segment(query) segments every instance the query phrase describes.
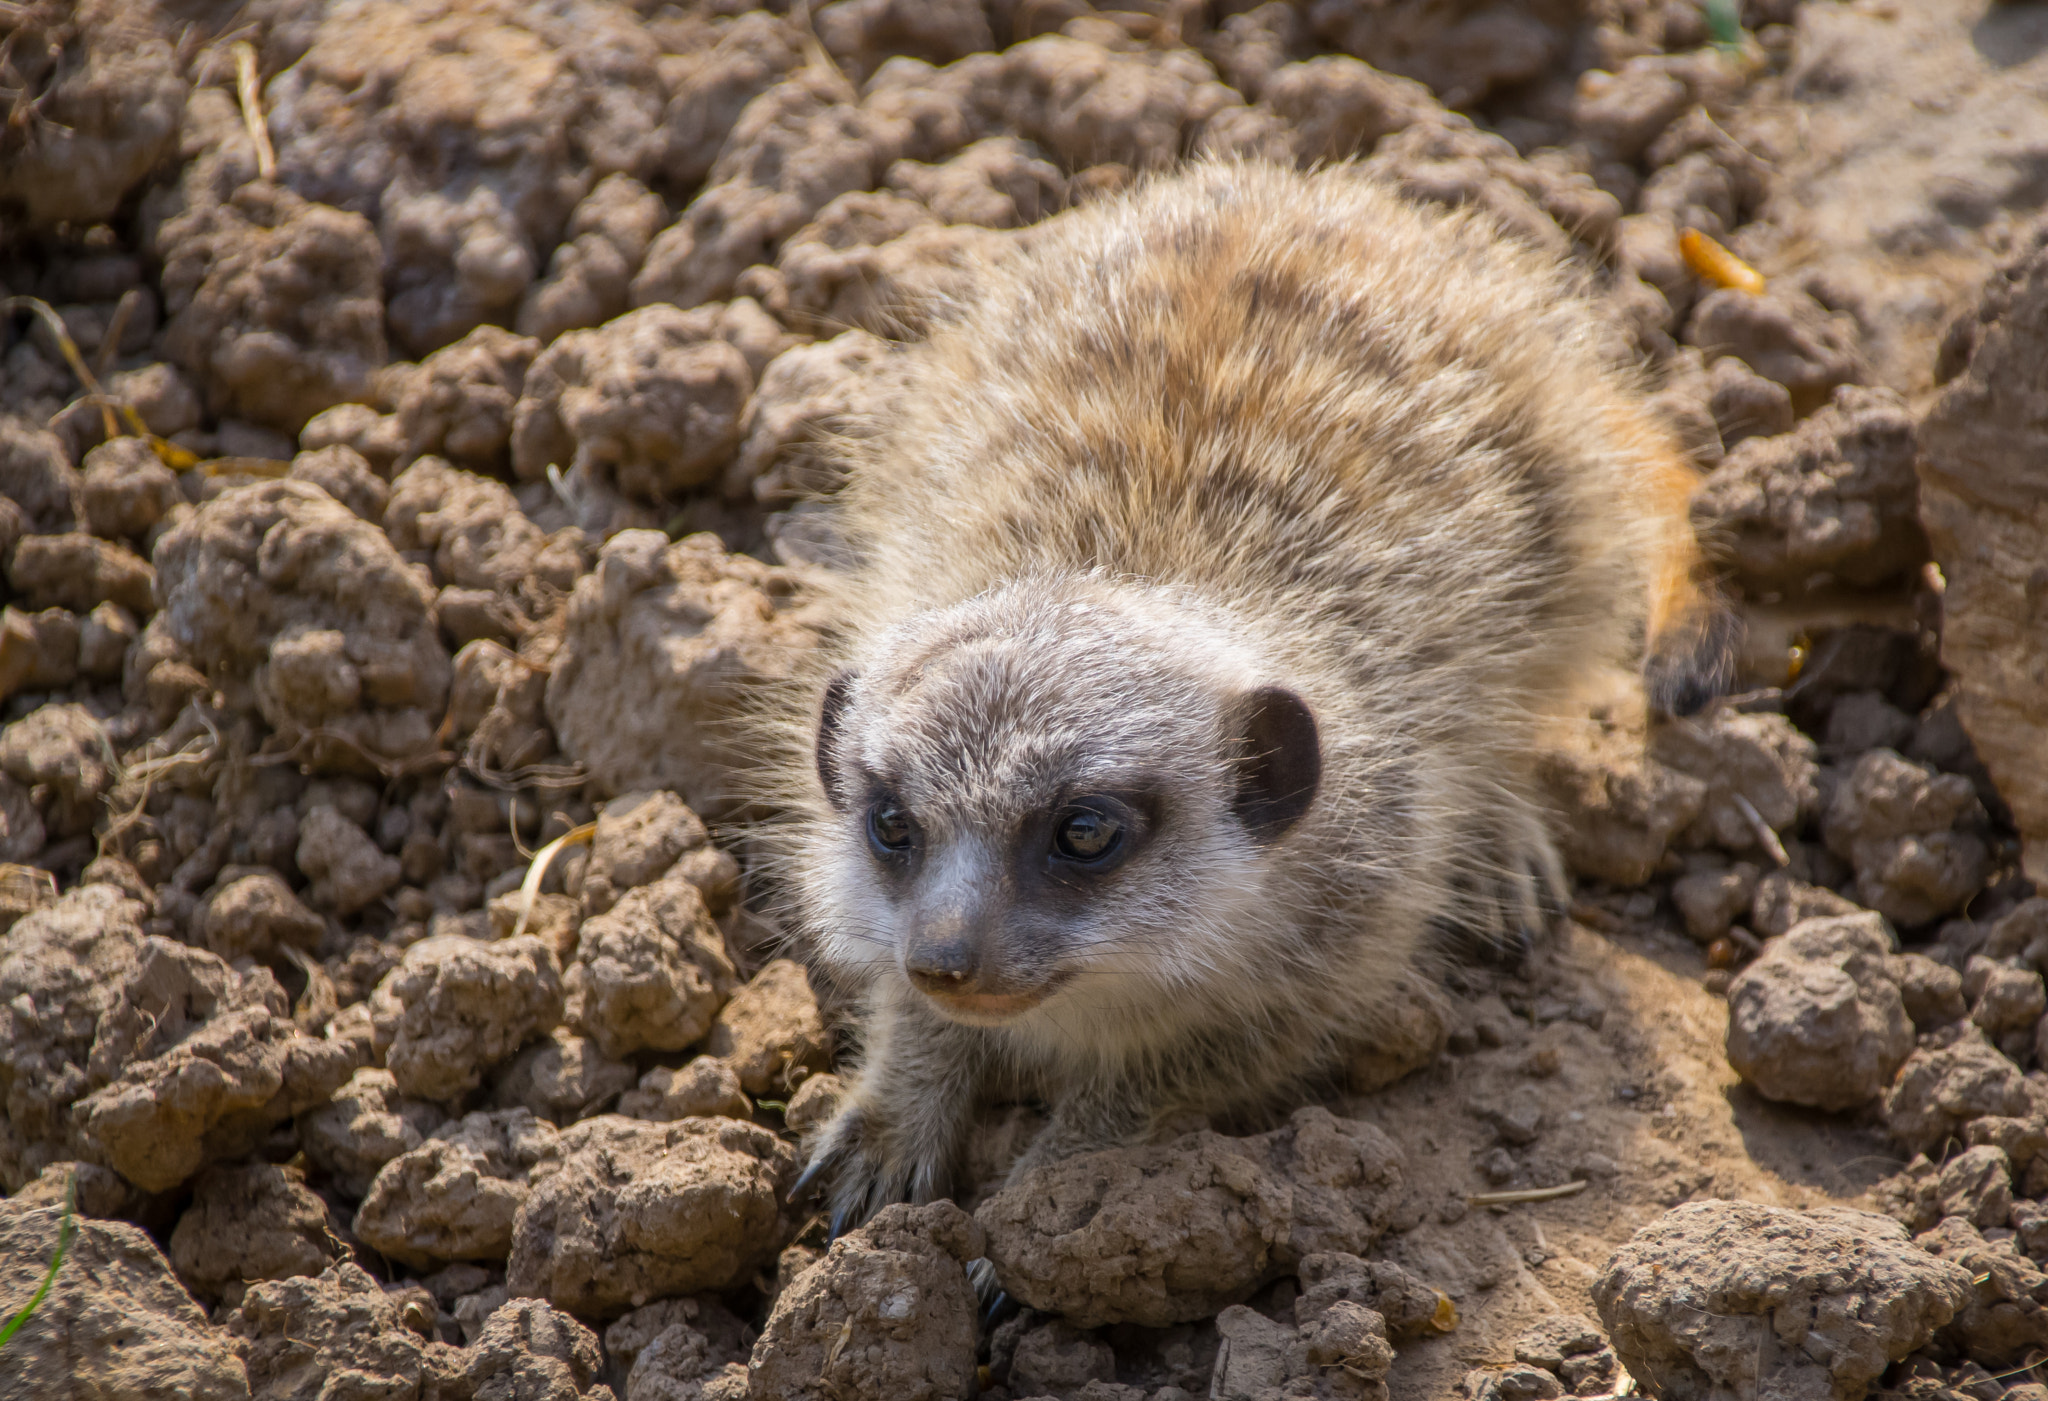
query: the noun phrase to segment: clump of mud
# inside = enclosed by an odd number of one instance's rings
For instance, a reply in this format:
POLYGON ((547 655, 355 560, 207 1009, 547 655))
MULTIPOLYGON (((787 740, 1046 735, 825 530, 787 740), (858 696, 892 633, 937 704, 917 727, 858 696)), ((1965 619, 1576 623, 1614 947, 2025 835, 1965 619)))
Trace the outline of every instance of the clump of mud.
POLYGON ((299 1396, 344 1373, 392 1397, 1303 1399, 1767 1394, 2038 1397, 2048 1331, 2048 857, 2046 408, 2048 237, 2036 227, 2046 24, 2028 7, 1620 0, 1156 3, 846 0, 804 8, 602 0, 29 0, 0 18, 0 897, 0 1310, 27 1302, 76 1209, 68 1259, 8 1359, 51 1395, 299 1396), (838 1101, 844 1007, 786 956, 748 852, 727 722, 821 635, 806 579, 833 566, 831 438, 888 409, 894 346, 920 335, 920 307, 1063 211, 1200 156, 1362 162, 1420 201, 1484 208, 1508 234, 1575 263, 1704 477, 1692 513, 1748 635, 1736 690, 1691 719, 1652 723, 1634 685, 1616 681, 1543 759, 1578 892, 1568 919, 1515 968, 1466 967, 1335 1095, 1249 1135, 1210 1128, 1001 1180, 1038 1111, 991 1108, 960 1202, 891 1209, 838 1242, 789 1198, 804 1143, 838 1101), (982 1321, 974 1278, 984 1267, 1018 1309, 982 1321))

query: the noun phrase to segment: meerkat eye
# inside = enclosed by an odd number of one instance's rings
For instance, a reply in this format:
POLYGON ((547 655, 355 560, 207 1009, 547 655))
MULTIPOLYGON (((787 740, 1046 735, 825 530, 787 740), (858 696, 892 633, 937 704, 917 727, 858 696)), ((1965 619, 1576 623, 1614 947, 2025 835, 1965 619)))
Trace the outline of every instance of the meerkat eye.
POLYGON ((1053 841, 1056 852, 1067 859, 1087 863, 1101 862, 1116 852, 1123 840, 1124 823, 1111 812, 1095 806, 1076 806, 1062 815, 1055 829, 1053 841))
POLYGON ((881 854, 891 855, 906 851, 912 843, 914 831, 909 815, 892 800, 885 800, 872 804, 867 813, 867 829, 870 841, 881 854))

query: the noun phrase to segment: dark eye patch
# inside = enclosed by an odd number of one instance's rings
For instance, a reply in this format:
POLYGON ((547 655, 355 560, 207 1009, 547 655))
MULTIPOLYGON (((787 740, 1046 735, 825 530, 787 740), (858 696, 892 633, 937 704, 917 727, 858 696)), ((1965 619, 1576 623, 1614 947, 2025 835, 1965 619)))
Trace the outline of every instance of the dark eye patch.
POLYGON ((1042 811, 1040 819, 1020 833, 1019 859, 1023 870, 1038 870, 1056 886, 1079 889, 1091 880, 1115 870, 1140 850, 1156 823, 1155 805, 1142 795, 1094 793, 1067 798, 1042 811))

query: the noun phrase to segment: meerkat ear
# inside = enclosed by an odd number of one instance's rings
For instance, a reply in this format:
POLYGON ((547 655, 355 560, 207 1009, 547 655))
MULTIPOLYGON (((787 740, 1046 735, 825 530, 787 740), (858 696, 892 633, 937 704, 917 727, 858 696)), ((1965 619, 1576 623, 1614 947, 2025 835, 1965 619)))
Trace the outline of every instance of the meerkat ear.
POLYGON ((843 670, 833 676, 825 688, 818 722, 815 747, 816 768, 828 800, 835 809, 843 809, 844 803, 834 771, 840 726, 855 677, 853 671, 843 670))
POLYGON ((1229 730, 1236 744, 1232 764, 1237 781, 1231 809, 1257 841, 1276 841, 1307 811, 1318 790, 1322 769, 1318 728, 1313 714, 1298 694, 1280 687, 1267 685, 1248 694, 1236 704, 1229 730))

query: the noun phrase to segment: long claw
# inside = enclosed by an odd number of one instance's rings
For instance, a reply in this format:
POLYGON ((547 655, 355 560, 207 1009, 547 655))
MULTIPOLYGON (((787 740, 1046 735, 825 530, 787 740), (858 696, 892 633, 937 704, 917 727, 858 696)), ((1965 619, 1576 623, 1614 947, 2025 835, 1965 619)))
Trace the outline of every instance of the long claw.
POLYGON ((842 1207, 835 1210, 831 1219, 828 1237, 828 1246, 833 1243, 844 1233, 851 1213, 850 1208, 842 1207))
POLYGON ((992 1262, 984 1257, 968 1263, 966 1271, 971 1285, 982 1306, 981 1316, 986 1329, 1008 1315, 1004 1311, 1014 1312, 1015 1308, 998 1282, 992 1262))
POLYGON ((982 1332, 989 1332, 1016 1314, 1022 1308, 1006 1292, 998 1291, 983 1312, 981 1322, 982 1332))
POLYGON ((826 1156, 821 1154, 813 1159, 800 1175, 785 1199, 786 1204, 793 1204, 801 1200, 808 1190, 818 1181, 826 1166, 826 1156))

